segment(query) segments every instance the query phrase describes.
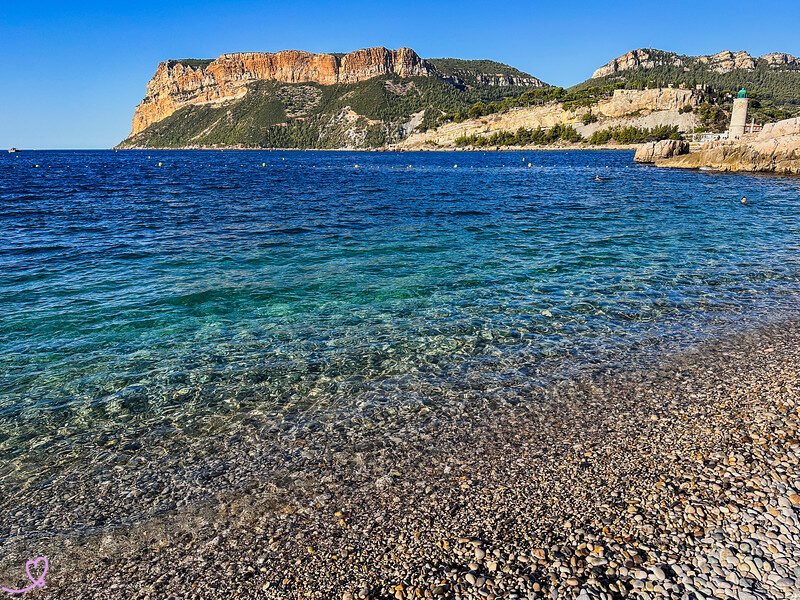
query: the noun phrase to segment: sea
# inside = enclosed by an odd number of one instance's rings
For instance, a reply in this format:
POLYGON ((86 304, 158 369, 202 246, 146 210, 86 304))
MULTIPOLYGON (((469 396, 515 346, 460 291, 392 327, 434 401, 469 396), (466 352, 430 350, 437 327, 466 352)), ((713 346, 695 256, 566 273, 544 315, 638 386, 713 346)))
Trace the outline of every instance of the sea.
POLYGON ((281 454, 282 440, 312 439, 334 428, 373 427, 372 436, 382 436, 376 415, 422 408, 433 412, 477 398, 522 404, 536 401, 526 390, 609 369, 644 368, 703 341, 796 317, 800 287, 800 178, 659 169, 634 163, 631 151, 404 152, 224 151, 108 151, 19 152, 0 156, 0 533, 7 540, 87 533, 130 524, 241 486, 227 467, 233 460, 257 473, 260 459, 292 469, 292 453, 281 454))

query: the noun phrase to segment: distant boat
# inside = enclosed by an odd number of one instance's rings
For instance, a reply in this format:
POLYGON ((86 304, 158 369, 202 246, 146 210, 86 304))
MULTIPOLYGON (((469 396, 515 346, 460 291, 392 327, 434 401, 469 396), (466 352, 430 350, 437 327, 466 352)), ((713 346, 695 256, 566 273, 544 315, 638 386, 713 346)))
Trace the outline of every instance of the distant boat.
POLYGON ((13 147, 9 149, 8 148, 8 153, 15 153, 20 151, 17 148, 13 147))

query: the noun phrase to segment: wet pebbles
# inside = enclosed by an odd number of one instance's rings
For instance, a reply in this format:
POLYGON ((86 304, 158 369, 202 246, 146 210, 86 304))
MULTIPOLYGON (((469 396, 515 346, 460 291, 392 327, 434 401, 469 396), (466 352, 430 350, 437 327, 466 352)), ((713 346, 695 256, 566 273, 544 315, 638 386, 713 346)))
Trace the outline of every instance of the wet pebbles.
MULTIPOLYGON (((119 527, 81 539, 62 537, 16 543, 12 533, 3 540, 2 585, 24 584, 19 571, 29 552, 49 553, 51 564, 47 588, 36 592, 38 597, 69 598, 473 598, 734 598, 740 600, 800 597, 800 326, 791 323, 710 344, 665 361, 658 369, 608 374, 558 384, 521 402, 495 403, 467 397, 461 406, 420 410, 413 418, 382 422, 360 433, 296 440, 285 456, 295 458, 291 475, 272 480, 246 462, 227 466, 226 474, 243 484, 203 502, 177 505, 162 516, 125 528, 119 527)), ((247 452, 258 453, 245 439, 241 445, 247 452)))

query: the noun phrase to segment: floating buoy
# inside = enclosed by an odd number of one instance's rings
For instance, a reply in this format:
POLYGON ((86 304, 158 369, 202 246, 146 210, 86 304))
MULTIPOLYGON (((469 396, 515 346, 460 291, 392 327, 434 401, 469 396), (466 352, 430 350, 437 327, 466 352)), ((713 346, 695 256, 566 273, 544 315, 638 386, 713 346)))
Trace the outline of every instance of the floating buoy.
POLYGON ((262 163, 262 167, 265 167, 266 165, 266 163, 262 163))
POLYGON ((458 168, 458 166, 456 163, 453 168, 456 169, 458 168))
POLYGON ((40 165, 39 164, 35 164, 34 167, 35 168, 40 168, 40 165))
POLYGON ((162 162, 158 162, 158 166, 157 164, 158 167, 162 167, 162 162))
POLYGON ((532 163, 529 162, 528 164, 528 168, 531 168, 532 167, 532 163))
POLYGON ((354 166, 354 169, 358 169, 359 167, 358 163, 357 165, 356 163, 354 166))

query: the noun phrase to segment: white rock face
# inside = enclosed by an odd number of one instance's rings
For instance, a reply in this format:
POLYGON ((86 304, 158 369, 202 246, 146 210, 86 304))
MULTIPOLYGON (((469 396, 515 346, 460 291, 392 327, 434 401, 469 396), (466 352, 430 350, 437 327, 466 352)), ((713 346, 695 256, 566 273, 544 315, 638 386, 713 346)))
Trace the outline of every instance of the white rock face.
POLYGON ((678 110, 687 106, 696 106, 700 104, 702 98, 694 90, 675 88, 657 88, 653 89, 638 90, 620 89, 614 90, 612 98, 608 101, 599 103, 594 110, 596 114, 614 118, 622 117, 635 113, 674 110, 678 110))
POLYGON ((662 140, 660 141, 652 142, 641 145, 636 151, 634 158, 635 162, 642 163, 653 163, 658 159, 665 159, 684 154, 689 153, 689 146, 686 141, 678 140, 662 140))
POLYGON ((638 49, 627 53, 611 61, 594 72, 592 78, 598 78, 617 73, 617 72, 636 69, 650 69, 663 63, 657 60, 649 50, 645 49, 638 49))
POLYGON ((794 118, 772 123, 765 124, 760 132, 756 134, 757 139, 768 139, 790 135, 800 135, 800 117, 794 118))
POLYGON ((754 70, 758 61, 744 51, 733 52, 726 50, 717 54, 708 56, 701 56, 697 59, 702 63, 708 64, 711 69, 719 73, 727 73, 735 69, 754 70))
POLYGON ((800 65, 800 59, 789 54, 776 52, 764 55, 760 58, 768 63, 770 67, 793 66, 800 65))
POLYGON ((583 119, 590 108, 565 108, 561 103, 550 103, 543 106, 532 106, 463 121, 444 124, 438 128, 412 134, 399 143, 398 147, 408 149, 423 149, 427 147, 453 147, 457 138, 470 135, 486 136, 502 131, 514 132, 521 127, 532 129, 539 127, 546 129, 558 124, 572 125, 584 138, 588 138, 596 131, 621 127, 653 128, 663 126, 675 126, 684 133, 699 125, 697 111, 681 112, 687 106, 696 107, 703 101, 703 94, 697 91, 678 88, 659 88, 643 90, 615 90, 612 96, 601 100, 590 109, 597 121, 584 125, 583 119))
POLYGON ((727 73, 737 69, 748 70, 753 70, 757 67, 759 60, 765 61, 769 67, 776 68, 800 66, 800 59, 789 54, 777 52, 766 54, 760 57, 754 57, 744 51, 738 51, 734 52, 726 50, 713 55, 691 56, 684 56, 673 53, 649 49, 638 49, 629 52, 611 61, 594 72, 592 77, 597 78, 612 75, 619 72, 638 69, 646 70, 661 66, 689 67, 694 60, 705 65, 710 69, 718 73, 727 73))

